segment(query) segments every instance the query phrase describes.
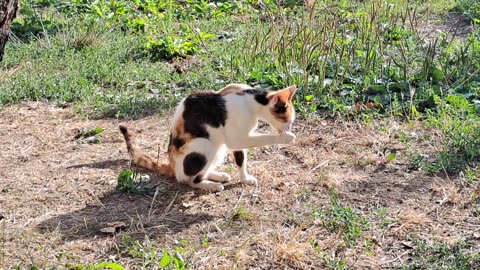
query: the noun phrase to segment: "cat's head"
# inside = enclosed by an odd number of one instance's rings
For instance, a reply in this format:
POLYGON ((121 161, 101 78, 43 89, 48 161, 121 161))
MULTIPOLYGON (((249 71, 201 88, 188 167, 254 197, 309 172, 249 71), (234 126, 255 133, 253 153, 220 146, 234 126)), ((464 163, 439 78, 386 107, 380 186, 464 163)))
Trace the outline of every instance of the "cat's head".
POLYGON ((295 110, 292 101, 294 95, 296 91, 296 86, 290 86, 286 88, 276 91, 271 92, 267 94, 267 98, 269 101, 266 107, 264 114, 265 119, 273 129, 279 133, 282 133, 290 130, 292 124, 295 118, 295 110))

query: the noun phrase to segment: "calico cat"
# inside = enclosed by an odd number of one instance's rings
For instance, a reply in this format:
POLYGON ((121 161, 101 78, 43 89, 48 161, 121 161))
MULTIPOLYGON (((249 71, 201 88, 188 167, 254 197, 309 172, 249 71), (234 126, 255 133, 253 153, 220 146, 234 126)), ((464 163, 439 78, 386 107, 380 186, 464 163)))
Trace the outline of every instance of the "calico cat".
POLYGON ((232 180, 229 175, 214 170, 225 157, 227 150, 233 151, 235 162, 238 167, 241 182, 252 185, 257 184, 256 178, 247 172, 246 148, 277 144, 285 144, 292 143, 296 136, 289 131, 295 117, 295 112, 292 100, 296 90, 294 85, 278 91, 270 91, 255 89, 245 84, 231 84, 216 92, 210 91, 193 93, 184 99, 178 106, 174 115, 168 150, 169 163, 162 164, 141 152, 136 145, 134 134, 123 123, 118 126, 125 139, 128 151, 134 163, 140 166, 164 175, 175 176, 178 182, 187 184, 192 187, 217 192, 224 190, 222 183, 232 180), (258 119, 266 122, 279 134, 253 134, 258 125, 258 119))

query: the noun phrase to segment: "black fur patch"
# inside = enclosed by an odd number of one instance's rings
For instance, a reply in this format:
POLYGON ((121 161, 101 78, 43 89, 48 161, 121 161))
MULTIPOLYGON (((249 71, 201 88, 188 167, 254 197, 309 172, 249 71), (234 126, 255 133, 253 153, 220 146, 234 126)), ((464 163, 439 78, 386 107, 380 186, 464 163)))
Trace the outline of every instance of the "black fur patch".
POLYGON ((245 158, 244 155, 243 151, 233 151, 233 153, 237 166, 241 167, 243 165, 244 159, 245 158))
POLYGON ((274 112, 279 114, 284 113, 285 113, 287 108, 286 107, 285 103, 283 102, 277 102, 274 106, 274 112))
POLYGON ((184 173, 188 176, 193 176, 198 174, 205 166, 207 162, 207 160, 205 156, 199 153, 193 152, 187 155, 186 155, 183 161, 184 173))
POLYGON ((124 133, 124 135, 127 134, 127 127, 122 125, 119 125, 119 128, 123 135, 124 133))
POLYGON ((184 104, 185 108, 183 113, 183 117, 185 122, 185 132, 189 133, 194 137, 210 138, 205 126, 207 124, 213 127, 217 128, 221 126, 224 126, 227 118, 227 114, 225 100, 220 94, 213 92, 199 92, 190 95, 185 99, 184 104))
POLYGON ((199 184, 198 183, 202 182, 203 178, 202 177, 204 176, 198 175, 194 178, 193 183, 199 184))
POLYGON ((267 97, 268 91, 261 89, 245 89, 247 90, 243 90, 243 92, 249 94, 254 95, 254 99, 259 103, 263 105, 267 105, 269 101, 269 100, 267 97))
POLYGON ((178 149, 184 145, 185 144, 185 140, 181 138, 173 138, 172 143, 177 149, 178 149))

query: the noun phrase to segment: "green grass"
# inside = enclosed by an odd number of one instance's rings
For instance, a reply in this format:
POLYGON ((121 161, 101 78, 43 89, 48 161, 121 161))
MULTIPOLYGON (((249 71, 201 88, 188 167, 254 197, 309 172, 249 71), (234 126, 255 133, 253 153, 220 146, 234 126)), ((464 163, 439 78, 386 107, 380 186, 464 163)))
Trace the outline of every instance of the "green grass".
POLYGON ((451 245, 438 241, 427 242, 418 239, 414 241, 417 247, 413 251, 413 255, 411 261, 402 265, 396 265, 396 269, 440 269, 459 270, 476 269, 480 267, 480 253, 476 247, 468 242, 458 242, 451 245))
POLYGON ((441 148, 437 156, 436 165, 440 168, 444 169, 449 172, 455 172, 462 171, 469 165, 471 165, 480 158, 480 109, 473 104, 469 103, 465 97, 457 95, 447 95, 444 100, 436 98, 437 106, 435 112, 429 112, 427 122, 431 126, 440 131, 438 140, 441 148))
POLYGON ((149 242, 141 242, 125 236, 122 241, 121 245, 119 246, 119 250, 124 256, 129 257, 142 269, 151 269, 155 267, 159 269, 166 269, 181 270, 188 269, 188 264, 185 259, 184 256, 189 253, 188 242, 185 242, 181 245, 169 248, 170 247, 161 248, 149 242))
MULTIPOLYGON (((184 258, 184 256, 189 254, 189 249, 181 245, 188 245, 188 242, 184 242, 180 245, 172 247, 167 247, 161 248, 149 242, 141 242, 137 240, 134 240, 127 236, 124 236, 121 242, 117 247, 118 252, 123 256, 130 259, 140 269, 147 269, 180 270, 189 269, 188 264, 184 258)), ((47 268, 53 270, 59 269, 78 270, 98 270, 103 269, 120 270, 129 269, 121 264, 114 262, 102 262, 95 264, 75 264, 67 263, 62 266, 47 268)), ((33 270, 42 269, 35 266, 30 266, 28 269, 33 270)), ((20 266, 13 269, 26 269, 20 266)))
MULTIPOLYGON (((270 88, 277 88, 295 83, 301 90, 296 100, 298 109, 304 116, 322 112, 331 115, 345 115, 356 113, 355 105, 370 102, 379 112, 413 116, 433 106, 433 97, 451 93, 467 94, 472 101, 479 98, 478 87, 480 63, 480 44, 475 34, 466 41, 456 41, 446 33, 428 41, 419 35, 416 25, 419 19, 435 15, 427 8, 429 4, 408 4, 401 1, 319 1, 311 8, 289 3, 278 7, 273 0, 262 3, 236 1, 226 2, 217 7, 205 1, 190 1, 180 4, 175 1, 87 1, 59 2, 52 0, 24 2, 21 14, 12 28, 15 36, 9 44, 2 68, 6 73, 16 68, 14 75, 5 75, 1 82, 0 106, 25 100, 46 100, 61 103, 75 103, 78 111, 91 117, 134 117, 170 110, 181 97, 195 89, 216 89, 229 82, 245 82, 270 88), (176 73, 169 61, 187 62, 197 59, 192 68, 181 74, 176 73)), ((431 1, 437 13, 451 9, 453 4, 431 1)), ((466 5, 459 2, 458 8, 466 5)))
POLYGON ((344 243, 349 246, 356 245, 357 241, 368 228, 369 227, 367 219, 363 217, 359 212, 350 207, 343 207, 340 202, 338 195, 335 190, 331 189, 330 192, 330 208, 327 210, 318 210, 312 213, 312 215, 320 220, 323 227, 332 232, 341 232, 343 235, 344 243))

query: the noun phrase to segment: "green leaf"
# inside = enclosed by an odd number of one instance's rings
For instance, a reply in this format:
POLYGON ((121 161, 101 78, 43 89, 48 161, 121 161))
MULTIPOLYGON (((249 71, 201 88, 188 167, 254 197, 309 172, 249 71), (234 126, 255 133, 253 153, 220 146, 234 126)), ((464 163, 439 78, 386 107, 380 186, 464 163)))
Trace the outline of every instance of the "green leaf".
POLYGON ((174 256, 176 265, 176 267, 178 270, 182 270, 185 269, 185 263, 181 255, 177 252, 176 252, 174 256))
POLYGON ((429 72, 428 70, 428 75, 431 79, 433 83, 438 83, 444 79, 444 73, 439 69, 435 67, 430 67, 429 72))
POLYGON ((313 95, 307 95, 309 96, 305 96, 305 101, 309 102, 313 99, 313 95))
POLYGON ((395 159, 396 157, 396 150, 391 150, 391 152, 387 155, 386 159, 388 160, 386 161, 391 161, 395 159))
POLYGON ((86 131, 83 135, 84 137, 88 137, 96 135, 104 131, 105 130, 101 127, 97 127, 94 129, 86 131))
POLYGON ((200 32, 200 37, 205 40, 208 39, 210 39, 215 38, 215 34, 200 32))
POLYGON ((171 263, 172 259, 172 258, 168 252, 164 251, 164 252, 159 264, 160 267, 165 267, 169 265, 171 263))
POLYGON ((122 265, 115 263, 104 262, 97 264, 95 267, 95 269, 103 269, 107 268, 108 269, 119 270, 123 270, 125 269, 122 265))
POLYGON ((134 174, 132 170, 125 170, 121 172, 118 177, 118 181, 116 189, 119 190, 132 191, 134 188, 135 187, 134 182, 134 174))

